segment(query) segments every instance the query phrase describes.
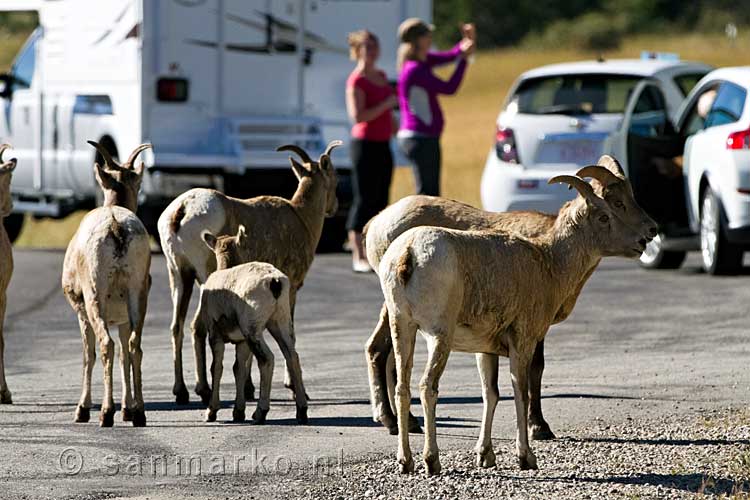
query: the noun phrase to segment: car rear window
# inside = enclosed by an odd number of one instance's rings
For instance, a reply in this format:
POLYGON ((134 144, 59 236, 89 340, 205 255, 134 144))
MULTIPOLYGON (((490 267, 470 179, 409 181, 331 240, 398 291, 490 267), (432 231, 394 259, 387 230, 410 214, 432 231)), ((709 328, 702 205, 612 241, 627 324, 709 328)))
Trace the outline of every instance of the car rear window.
POLYGON ((683 96, 688 96, 687 95, 695 86, 708 72, 699 72, 697 73, 688 73, 679 75, 674 77, 674 82, 679 88, 683 96))
POLYGON ((626 107, 630 94, 642 77, 633 75, 591 74, 577 74, 573 75, 557 75, 528 79, 521 82, 511 101, 517 103, 519 113, 536 114, 578 114, 601 113, 622 113, 626 107))

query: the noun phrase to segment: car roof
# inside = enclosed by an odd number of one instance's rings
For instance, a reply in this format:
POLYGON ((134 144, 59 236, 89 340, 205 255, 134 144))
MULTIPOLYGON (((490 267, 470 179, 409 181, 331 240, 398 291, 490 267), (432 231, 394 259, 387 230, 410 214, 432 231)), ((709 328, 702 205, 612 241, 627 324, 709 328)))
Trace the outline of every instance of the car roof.
POLYGON ((596 60, 562 63, 541 66, 523 73, 520 78, 523 79, 564 74, 575 74, 596 73, 633 75, 645 77, 652 77, 665 70, 682 67, 709 71, 711 67, 702 63, 673 60, 649 59, 613 59, 601 61, 596 60))
POLYGON ((750 66, 742 66, 740 67, 726 67, 717 69, 706 75, 702 81, 721 80, 727 80, 741 85, 746 88, 750 87, 750 66))

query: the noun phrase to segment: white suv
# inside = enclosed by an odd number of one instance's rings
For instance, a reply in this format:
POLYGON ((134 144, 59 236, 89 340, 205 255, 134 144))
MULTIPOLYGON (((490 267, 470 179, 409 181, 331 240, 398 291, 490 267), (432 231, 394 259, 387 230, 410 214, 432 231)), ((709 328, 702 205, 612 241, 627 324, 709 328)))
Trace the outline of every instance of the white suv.
POLYGON ((561 173, 574 173, 579 167, 595 163, 602 154, 607 153, 616 157, 628 173, 628 143, 631 135, 659 136, 671 131, 672 120, 687 93, 712 68, 704 64, 683 62, 676 59, 649 59, 649 53, 645 59, 578 62, 545 66, 523 73, 512 87, 497 121, 496 142, 488 157, 481 183, 481 196, 483 207, 490 211, 531 210, 554 212, 573 195, 560 185, 547 185, 548 178, 561 173))

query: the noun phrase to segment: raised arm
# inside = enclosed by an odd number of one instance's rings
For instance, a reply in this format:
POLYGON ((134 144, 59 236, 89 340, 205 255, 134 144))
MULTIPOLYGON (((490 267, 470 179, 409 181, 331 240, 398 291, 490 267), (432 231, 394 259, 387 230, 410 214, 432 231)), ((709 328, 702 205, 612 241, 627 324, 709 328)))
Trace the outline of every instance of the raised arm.
POLYGON ((460 42, 451 49, 447 51, 432 51, 427 54, 426 64, 431 67, 441 66, 452 62, 458 58, 461 54, 460 42))
POLYGON ((465 58, 461 58, 450 78, 446 81, 439 78, 430 71, 422 71, 415 80, 416 83, 426 89, 441 94, 452 95, 457 91, 462 81, 466 69, 467 63, 465 58))

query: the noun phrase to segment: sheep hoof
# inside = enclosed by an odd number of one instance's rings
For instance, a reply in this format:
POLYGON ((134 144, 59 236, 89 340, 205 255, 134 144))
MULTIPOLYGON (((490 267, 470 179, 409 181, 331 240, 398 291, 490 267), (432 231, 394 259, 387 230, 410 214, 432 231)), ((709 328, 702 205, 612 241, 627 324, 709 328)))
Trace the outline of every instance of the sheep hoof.
POLYGON ((206 411, 205 421, 208 422, 215 422, 217 418, 217 410, 214 410, 210 408, 209 407, 206 411))
POLYGON ((7 389, 6 389, 1 392, 0 393, 0 404, 12 404, 12 397, 11 392, 7 389))
POLYGON ((307 412, 308 408, 306 407, 298 407, 296 413, 296 419, 298 423, 299 424, 306 425, 309 421, 307 412))
POLYGON ((415 416, 410 413, 409 416, 409 433, 420 434, 424 433, 423 432, 418 420, 415 416))
POLYGON ((543 421, 541 424, 536 424, 532 425, 529 429, 529 434, 533 440, 553 440, 557 438, 552 431, 547 423, 543 421))
POLYGON ((425 457, 424 461, 426 468, 426 475, 438 475, 441 471, 441 466, 438 454, 425 457))
POLYGON ((233 409, 233 422, 237 423, 241 423, 245 422, 246 418, 245 411, 244 409, 241 410, 237 408, 233 409))
POLYGON ((79 405, 76 410, 74 422, 79 423, 85 423, 89 422, 90 418, 90 408, 85 408, 79 405))
POLYGON ((134 409, 136 410, 132 410, 132 419, 133 427, 146 427, 146 416, 144 410, 134 409))
POLYGON ((399 426, 395 425, 391 427, 388 427, 389 434, 392 435, 398 435, 398 427, 399 426))
POLYGON ((409 458, 408 460, 401 459, 399 460, 400 470, 400 474, 406 474, 413 473, 415 469, 415 464, 413 458, 409 458))
POLYGON ((490 448, 484 452, 481 451, 477 452, 476 463, 477 466, 483 468, 490 468, 496 466, 496 457, 494 451, 490 448))
POLYGON ((201 399, 203 405, 207 407, 210 401, 212 392, 210 388, 196 386, 195 392, 201 399))
POLYGON ((115 413, 114 409, 108 409, 106 410, 102 409, 99 416, 100 422, 100 427, 112 427, 114 424, 114 417, 115 413))
POLYGON ((247 401, 255 401, 255 388, 253 384, 251 383, 247 383, 244 388, 244 393, 246 402, 247 401))
POLYGON ((133 411, 126 407, 122 407, 122 421, 125 422, 132 422, 133 420, 133 411))
POLYGON ((257 408, 253 414, 252 417, 253 423, 258 424, 264 424, 269 410, 265 409, 257 408))
POLYGON ((519 456, 519 465, 521 470, 537 470, 538 468, 535 456, 530 453, 524 457, 519 456))
POLYGON ((176 397, 176 403, 179 405, 187 405, 189 402, 189 394, 186 388, 184 387, 173 389, 173 393, 176 397))

